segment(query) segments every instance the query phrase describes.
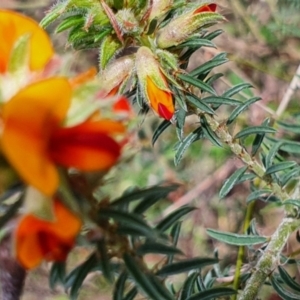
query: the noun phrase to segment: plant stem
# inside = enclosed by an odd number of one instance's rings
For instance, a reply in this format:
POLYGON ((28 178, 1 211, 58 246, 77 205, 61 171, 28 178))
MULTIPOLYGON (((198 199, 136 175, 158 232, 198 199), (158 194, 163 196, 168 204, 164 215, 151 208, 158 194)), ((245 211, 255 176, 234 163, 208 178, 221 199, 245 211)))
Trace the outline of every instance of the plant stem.
POLYGON ((278 263, 280 254, 288 239, 290 235, 296 228, 300 226, 300 221, 289 217, 285 217, 282 221, 275 232, 272 236, 271 240, 263 254, 257 263, 254 269, 255 270, 251 277, 248 281, 246 286, 239 300, 251 300, 255 299, 261 287, 264 283, 267 278, 274 270, 278 263))

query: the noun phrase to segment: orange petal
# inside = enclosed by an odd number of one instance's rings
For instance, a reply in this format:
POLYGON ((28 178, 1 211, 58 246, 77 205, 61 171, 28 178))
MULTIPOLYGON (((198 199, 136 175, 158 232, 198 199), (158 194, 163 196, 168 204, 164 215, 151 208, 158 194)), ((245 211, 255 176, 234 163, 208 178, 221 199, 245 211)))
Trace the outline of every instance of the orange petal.
POLYGON ((165 119, 170 120, 174 114, 175 109, 174 106, 173 102, 172 93, 168 91, 163 90, 157 87, 150 77, 148 75, 147 80, 147 93, 150 103, 151 107, 156 111, 158 115, 165 119))
POLYGON ((27 17, 12 11, 0 10, 0 34, 1 38, 0 49, 0 73, 4 73, 7 69, 7 66, 9 59, 11 51, 15 43, 22 35, 29 34, 31 35, 30 42, 30 70, 38 70, 43 68, 47 63, 53 55, 54 51, 50 40, 46 32, 33 20, 27 17))
POLYGON ((71 93, 71 87, 67 80, 63 78, 52 78, 29 85, 12 98, 8 103, 4 105, 3 112, 4 129, 2 139, 2 148, 9 161, 24 180, 35 187, 48 196, 52 195, 56 191, 58 184, 58 174, 53 162, 49 159, 47 149, 50 137, 52 133, 60 124, 64 118, 70 105, 71 93))
POLYGON ((105 120, 95 122, 88 122, 69 128, 61 128, 57 129, 51 138, 49 151, 49 155, 54 162, 65 167, 73 167, 83 171, 87 171, 106 170, 112 166, 116 162, 120 155, 121 147, 109 134, 123 131, 124 129, 121 123, 105 120))
POLYGON ((97 70, 94 66, 86 71, 69 80, 73 88, 83 84, 95 78, 95 77, 97 73, 97 70))
POLYGON ((196 14, 204 12, 214 12, 216 11, 217 5, 214 3, 210 3, 212 4, 207 4, 202 6, 195 10, 193 14, 196 14))
POLYGON ((54 214, 56 218, 54 222, 43 220, 38 218, 32 214, 26 215, 19 223, 15 233, 15 239, 17 259, 23 267, 28 269, 36 267, 44 259, 48 260, 61 261, 65 260, 69 251, 71 250, 75 243, 75 239, 81 228, 81 220, 57 200, 54 203, 54 214))

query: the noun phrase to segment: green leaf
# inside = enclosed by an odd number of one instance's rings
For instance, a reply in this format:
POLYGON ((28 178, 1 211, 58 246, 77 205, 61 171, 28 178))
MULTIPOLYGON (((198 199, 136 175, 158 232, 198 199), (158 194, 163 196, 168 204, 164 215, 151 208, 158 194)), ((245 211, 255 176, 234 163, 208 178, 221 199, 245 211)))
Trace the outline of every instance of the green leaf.
POLYGON ((192 296, 185 300, 212 300, 216 298, 216 297, 220 297, 224 298, 224 296, 228 296, 237 294, 237 291, 231 288, 223 287, 216 287, 208 290, 202 291, 192 296))
POLYGON ((271 166, 270 167, 266 169, 265 174, 266 175, 272 174, 278 172, 283 171, 287 169, 289 169, 298 165, 296 162, 291 161, 287 161, 285 162, 281 162, 271 166))
POLYGON ((150 253, 154 253, 168 255, 183 254, 182 251, 174 246, 170 245, 162 244, 163 243, 153 242, 148 241, 138 247, 136 251, 137 251, 137 254, 142 255, 144 255, 150 253))
POLYGON ((194 48, 198 49, 201 47, 207 47, 216 48, 215 44, 213 43, 209 40, 201 38, 196 38, 198 39, 191 39, 178 45, 173 48, 175 49, 179 49, 187 47, 190 48, 194 48))
POLYGON ((117 51, 122 47, 122 45, 115 37, 114 39, 111 35, 107 35, 109 36, 104 37, 101 44, 99 55, 99 66, 100 70, 104 70, 110 60, 115 56, 117 51))
POLYGON ((241 104, 242 103, 241 101, 230 98, 226 98, 222 96, 210 96, 208 97, 202 98, 202 101, 206 103, 207 104, 228 105, 236 106, 241 104))
POLYGON ((288 199, 283 202, 281 203, 284 205, 293 205, 299 208, 300 208, 300 200, 298 199, 288 199))
POLYGON ((180 107, 177 111, 176 114, 176 132, 179 140, 181 141, 183 137, 184 131, 184 126, 187 113, 187 112, 180 107))
POLYGON ((275 133, 276 131, 274 128, 266 126, 252 126, 254 127, 249 127, 242 130, 239 133, 238 132, 234 138, 237 139, 243 138, 253 134, 270 133, 275 133))
POLYGON ((209 106, 199 98, 194 95, 190 94, 191 95, 186 95, 186 100, 193 105, 202 111, 211 114, 215 115, 215 111, 209 106))
POLYGON ((195 77, 199 76, 200 74, 204 74, 209 72, 214 68, 227 62, 228 62, 228 60, 225 56, 225 59, 222 55, 222 53, 220 53, 213 58, 207 62, 204 63, 189 73, 190 76, 195 77))
POLYGON ((208 78, 205 82, 210 85, 211 85, 217 80, 221 77, 224 76, 222 73, 217 73, 208 78))
POLYGON ((300 292, 300 286, 289 274, 282 266, 278 266, 279 274, 281 278, 284 282, 286 284, 295 291, 300 292))
MULTIPOLYGON (((171 239, 174 246, 176 246, 178 242, 181 229, 182 221, 175 223, 171 229, 170 234, 171 239)), ((174 256, 175 255, 169 255, 168 257, 167 264, 171 264, 173 260, 174 256)))
POLYGON ((142 267, 137 260, 127 253, 124 253, 123 257, 125 264, 126 267, 129 273, 134 280, 137 286, 148 296, 152 299, 155 300, 164 300, 162 299, 170 300, 170 298, 166 298, 161 295, 157 289, 157 288, 153 283, 148 277, 145 272, 146 271, 142 271, 142 267))
POLYGON ((155 130, 153 134, 152 141, 152 145, 153 147, 155 143, 161 134, 172 124, 171 122, 167 120, 163 120, 155 130))
POLYGON ((204 258, 196 257, 194 258, 185 260, 167 265, 162 267, 156 274, 157 275, 164 276, 168 276, 185 272, 205 267, 205 266, 213 264, 218 263, 218 259, 212 258, 204 258))
POLYGON ((231 124, 236 118, 252 104, 260 100, 262 98, 258 97, 254 97, 246 101, 242 104, 234 109, 229 117, 227 121, 227 125, 231 124))
POLYGON ((265 164, 266 168, 269 168, 273 163, 273 161, 276 155, 283 143, 280 141, 276 143, 270 147, 269 151, 266 156, 265 164))
POLYGON ((64 284, 66 273, 66 266, 65 262, 54 262, 51 267, 50 273, 49 276, 49 284, 51 289, 54 289, 57 284, 64 284))
POLYGON ((183 206, 181 207, 170 214, 163 219, 157 224, 156 229, 162 232, 163 232, 167 230, 176 223, 179 219, 197 208, 189 206, 183 206))
POLYGON ((112 219, 117 222, 119 223, 119 229, 122 230, 122 226, 128 230, 128 228, 133 230, 135 233, 139 233, 140 235, 150 237, 148 238, 153 238, 157 237, 157 232, 148 225, 140 215, 135 214, 108 208, 104 208, 99 211, 98 216, 99 219, 112 219))
POLYGON ((275 122, 279 125, 279 127, 289 132, 293 133, 300 134, 300 125, 295 123, 296 124, 287 123, 280 121, 275 122))
POLYGON ((93 253, 88 259, 69 273, 66 278, 65 285, 66 290, 70 288, 71 288, 70 293, 71 300, 72 299, 77 299, 78 293, 79 290, 82 285, 83 281, 88 274, 89 272, 93 271, 98 262, 97 257, 95 253, 93 253))
POLYGON ((133 300, 138 293, 136 288, 135 287, 131 289, 125 296, 122 300, 133 300))
POLYGON ((240 234, 236 234, 227 232, 224 232, 212 229, 207 229, 207 234, 211 237, 227 244, 239 246, 245 246, 259 244, 266 242, 268 240, 264 237, 258 236, 252 236, 240 234))
POLYGON ((182 142, 181 141, 176 151, 174 158, 174 163, 177 167, 182 159, 183 155, 190 145, 194 142, 204 137, 203 130, 202 132, 202 127, 198 127, 192 132, 186 136, 182 142))
MULTIPOLYGON (((251 156, 255 156, 261 145, 264 139, 265 135, 266 134, 257 134, 252 144, 251 156)), ((266 118, 262 124, 264 126, 265 126, 269 125, 270 121, 270 118, 266 118)))
POLYGON ((23 191, 22 193, 19 198, 19 199, 9 206, 9 207, 5 212, 5 214, 0 217, 0 229, 2 229, 7 222, 16 215, 21 206, 22 206, 24 197, 23 191))
POLYGON ((241 91, 245 89, 252 88, 252 85, 248 83, 240 83, 238 84, 227 90, 227 91, 223 93, 222 97, 228 98, 233 96, 241 91))
POLYGON ((58 2, 52 10, 51 8, 51 11, 47 13, 45 17, 44 17, 40 23, 40 25, 42 28, 46 28, 47 27, 52 23, 58 18, 61 16, 62 12, 66 6, 67 2, 63 3, 58 2))
POLYGON ((280 180, 282 186, 284 186, 292 179, 297 179, 297 176, 298 178, 300 172, 300 168, 293 168, 292 170, 288 172, 284 175, 282 177, 280 180))
POLYGON ((104 238, 97 243, 97 248, 99 252, 100 255, 99 260, 100 265, 103 276, 105 277, 108 282, 113 283, 114 279, 114 277, 112 273, 112 269, 110 265, 110 261, 108 256, 108 252, 104 238))
POLYGON ((55 31, 55 33, 59 33, 72 27, 77 26, 84 26, 85 20, 84 16, 81 14, 77 15, 74 15, 67 17, 62 21, 60 23, 56 28, 55 31))
POLYGON ((221 199, 225 197, 232 189, 237 183, 244 174, 247 169, 247 166, 245 166, 235 171, 224 183, 219 193, 219 196, 221 199))
POLYGON ((223 30, 219 29, 216 30, 212 32, 209 32, 208 34, 204 36, 205 39, 212 40, 218 36, 223 33, 223 30))
POLYGON ((150 280, 152 284, 156 287, 157 290, 162 296, 161 300, 162 299, 175 300, 173 296, 170 292, 158 279, 155 275, 151 274, 147 274, 148 279, 150 280))
POLYGON ((125 271, 123 271, 119 276, 116 282, 113 292, 113 300, 123 300, 123 295, 125 290, 125 286, 126 280, 128 276, 127 272, 125 271))
POLYGON ((145 189, 134 191, 125 195, 121 196, 121 197, 114 200, 111 204, 111 206, 117 206, 130 203, 144 198, 147 197, 154 197, 157 195, 160 197, 164 197, 168 195, 168 193, 172 192, 178 188, 178 185, 174 184, 172 185, 160 186, 158 185, 145 189))
POLYGON ((193 292, 195 282, 198 276, 198 273, 194 272, 195 273, 190 274, 186 280, 185 281, 182 288, 179 300, 185 300, 189 298, 193 292))
POLYGON ((192 85, 199 88, 202 91, 207 92, 211 94, 216 95, 216 91, 210 86, 202 81, 194 78, 189 75, 183 74, 179 74, 178 77, 180 79, 183 81, 192 85))
POLYGON ((243 174, 241 178, 238 180, 236 184, 242 183, 242 182, 246 181, 250 181, 256 178, 257 176, 256 174, 252 173, 246 173, 248 174, 243 174))
POLYGON ((202 130, 204 134, 204 135, 207 139, 211 141, 212 144, 218 147, 223 147, 222 143, 219 140, 219 139, 214 131, 212 130, 207 122, 205 117, 203 116, 201 119, 202 130))
POLYGON ((281 297, 285 300, 298 300, 299 298, 299 293, 295 294, 287 290, 282 286, 280 284, 276 278, 274 277, 276 276, 271 276, 270 280, 272 285, 274 289, 278 294, 281 297))
POLYGON ((282 146, 280 147, 281 151, 284 151, 293 154, 300 154, 300 142, 291 141, 283 139, 278 139, 270 137, 267 137, 268 140, 274 143, 276 143, 280 141, 282 142, 282 146))
POLYGON ((261 200, 262 200, 262 197, 267 197, 273 192, 269 189, 261 189, 259 190, 253 191, 253 192, 249 194, 246 200, 247 203, 249 203, 253 201, 258 199, 261 200))

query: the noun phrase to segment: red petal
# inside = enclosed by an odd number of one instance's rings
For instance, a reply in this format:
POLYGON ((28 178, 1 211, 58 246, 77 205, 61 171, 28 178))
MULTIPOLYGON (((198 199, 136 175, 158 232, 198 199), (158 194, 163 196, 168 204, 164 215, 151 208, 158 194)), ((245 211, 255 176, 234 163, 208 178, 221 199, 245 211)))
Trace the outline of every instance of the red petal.
POLYGON ((218 6, 214 3, 209 4, 205 5, 204 5, 199 8, 196 10, 195 10, 193 14, 198 14, 204 12, 215 12, 217 7, 218 6))
POLYGON ((108 134, 123 130, 123 126, 119 123, 111 121, 99 121, 97 122, 88 122, 69 128, 60 128, 52 135, 50 143, 49 152, 51 159, 60 165, 67 167, 73 167, 83 171, 87 171, 106 170, 112 166, 120 156, 121 146, 108 134))
POLYGON ((173 116, 173 112, 168 110, 166 106, 160 103, 158 105, 158 112, 161 117, 167 119, 165 120, 170 120, 173 116))

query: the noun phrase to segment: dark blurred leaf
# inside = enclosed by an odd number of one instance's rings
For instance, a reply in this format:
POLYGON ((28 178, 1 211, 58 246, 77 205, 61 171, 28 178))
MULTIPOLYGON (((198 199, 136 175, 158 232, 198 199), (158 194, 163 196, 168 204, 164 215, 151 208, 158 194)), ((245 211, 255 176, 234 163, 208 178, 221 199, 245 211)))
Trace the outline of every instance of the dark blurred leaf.
MULTIPOLYGON (((264 139, 265 135, 266 134, 257 134, 252 144, 251 156, 255 156, 255 155, 259 149, 264 139)), ((269 118, 265 119, 262 125, 265 126, 269 125, 270 121, 270 120, 269 118)))
POLYGON ((267 137, 265 138, 274 143, 276 143, 280 141, 282 142, 282 146, 279 148, 283 151, 294 154, 300 154, 300 142, 291 141, 282 139, 278 139, 271 137, 267 137))
POLYGON ((151 281, 143 270, 141 265, 139 265, 138 261, 129 254, 125 253, 123 256, 124 261, 127 269, 129 273, 138 287, 148 296, 151 298, 149 299, 158 300, 164 300, 162 299, 170 300, 170 298, 165 298, 157 289, 156 285, 151 281))
POLYGON ((181 109, 187 112, 188 110, 187 105, 185 100, 186 96, 186 93, 185 93, 181 90, 175 86, 174 85, 170 87, 173 93, 173 96, 175 100, 178 104, 181 109))
POLYGON ((138 293, 136 288, 135 287, 133 288, 127 293, 123 299, 124 300, 133 300, 138 293))
POLYGON ((244 138, 248 136, 253 134, 270 133, 275 133, 276 131, 274 128, 266 126, 252 126, 254 127, 249 127, 242 130, 234 136, 235 139, 244 138))
POLYGON ((286 170, 291 168, 297 166, 297 163, 292 161, 288 161, 284 162, 281 162, 271 166, 270 167, 266 169, 265 174, 266 175, 272 174, 277 172, 286 170))
POLYGON ((174 246, 164 244, 156 242, 145 242, 145 243, 139 246, 136 250, 138 255, 143 255, 151 253, 163 254, 166 255, 183 254, 182 251, 174 246))
POLYGON ((123 226, 126 228, 132 228, 135 232, 148 237, 153 238, 157 237, 158 233, 148 225, 140 215, 135 214, 117 210, 115 209, 104 208, 99 211, 98 217, 101 219, 112 219, 120 224, 119 225, 120 230, 123 226))
POLYGON ((49 276, 49 284, 51 289, 54 289, 57 284, 64 284, 66 273, 66 266, 65 262, 54 262, 51 267, 50 273, 49 276))
POLYGON ((199 98, 194 95, 191 94, 186 96, 186 100, 193 105, 201 110, 201 111, 206 112, 210 114, 215 114, 215 111, 209 106, 199 98))
POLYGON ((278 267, 279 273, 280 276, 284 283, 286 284, 292 289, 298 292, 300 292, 300 286, 289 274, 283 267, 279 265, 278 267))
POLYGON ((285 186, 291 179, 295 179, 299 176, 300 170, 300 168, 293 168, 292 170, 288 172, 284 175, 282 177, 280 180, 282 186, 285 186))
POLYGON ((240 234, 236 234, 227 232, 224 232, 212 229, 207 229, 206 231, 209 236, 227 244, 239 246, 243 246, 259 244, 263 243, 267 241, 267 238, 259 236, 252 236, 240 234))
POLYGON ((179 219, 197 208, 189 206, 184 206, 182 207, 181 207, 167 216, 162 220, 160 221, 156 227, 156 229, 162 232, 166 231, 167 230, 176 223, 179 219))
POLYGON ((217 80, 221 77, 224 76, 222 73, 217 73, 208 78, 205 82, 210 85, 211 85, 217 80))
POLYGON ((112 269, 110 265, 110 260, 108 256, 108 252, 105 241, 103 238, 102 240, 97 243, 97 248, 100 254, 99 261, 99 262, 101 266, 101 270, 103 275, 107 280, 108 282, 113 283, 114 279, 114 277, 112 273, 112 269))
POLYGON ((181 108, 180 107, 176 113, 176 130, 178 138, 181 141, 183 139, 184 129, 185 120, 187 113, 186 111, 181 108))
POLYGON ((115 286, 113 292, 113 300, 121 300, 123 299, 123 295, 125 290, 125 285, 127 277, 127 272, 125 271, 123 271, 119 276, 115 284, 115 286))
POLYGON ((154 145, 158 138, 172 123, 170 121, 166 120, 164 120, 164 122, 163 120, 155 130, 153 134, 152 141, 152 145, 154 145))
POLYGON ((210 60, 204 63, 189 73, 190 76, 195 77, 199 76, 200 74, 204 74, 209 72, 214 68, 227 62, 228 62, 226 55, 224 57, 224 53, 220 53, 210 60))
POLYGON ((299 293, 295 294, 289 291, 283 287, 275 277, 276 276, 271 276, 270 280, 272 285, 274 289, 278 294, 281 297, 285 300, 299 300, 299 293))
POLYGON ((243 175, 247 169, 249 167, 245 166, 235 171, 224 183, 219 193, 219 196, 221 199, 225 197, 232 189, 243 175))
POLYGON ((185 260, 167 265, 161 268, 156 274, 162 276, 168 276, 181 273, 186 272, 197 269, 213 264, 218 263, 218 259, 212 258, 202 258, 196 257, 194 258, 185 260))
MULTIPOLYGON (((181 229, 181 226, 182 222, 178 222, 171 228, 170 235, 171 239, 174 246, 176 246, 178 242, 179 237, 181 229)), ((167 264, 168 264, 172 263, 174 256, 175 255, 169 255, 168 257, 167 264)))
POLYGON ((198 127, 200 128, 196 128, 194 131, 187 135, 179 145, 176 151, 174 158, 174 163, 176 167, 180 162, 185 152, 192 143, 201 138, 204 136, 202 129, 202 127, 198 127))
POLYGON ((231 288, 223 287, 214 287, 216 288, 211 288, 211 289, 200 292, 199 293, 192 296, 185 300, 207 300, 214 299, 220 297, 228 296, 237 294, 237 291, 231 288))
POLYGON ((299 208, 300 208, 300 200, 298 199, 288 199, 283 202, 281 203, 284 205, 293 205, 299 208))
POLYGON ((227 121, 227 125, 231 124, 236 118, 252 104, 260 100, 262 98, 258 97, 254 97, 246 101, 242 104, 234 109, 229 117, 227 121))
POLYGON ((136 191, 134 191, 125 195, 121 196, 121 197, 114 200, 111 204, 111 206, 116 206, 120 205, 145 198, 153 196, 154 197, 157 195, 161 197, 165 197, 169 193, 177 189, 179 185, 172 184, 174 185, 158 186, 160 185, 154 186, 149 188, 136 191))
POLYGON ((6 210, 4 215, 0 217, 0 228, 1 228, 13 217, 14 217, 17 212, 22 205, 23 201, 23 194, 20 194, 20 196, 18 200, 13 203, 13 204, 9 206, 7 210, 6 210))
POLYGON ((262 197, 266 197, 269 196, 272 191, 269 189, 259 189, 261 190, 256 190, 250 193, 247 198, 246 201, 248 203, 258 199, 262 200, 262 197))
POLYGON ((202 102, 205 102, 207 104, 227 105, 229 105, 236 106, 241 104, 242 103, 241 101, 230 98, 226 98, 222 96, 211 96, 203 98, 202 97, 202 102))
POLYGON ((280 121, 275 122, 279 125, 279 127, 287 131, 288 132, 297 133, 295 134, 300 134, 300 125, 298 124, 293 124, 287 123, 280 121))
POLYGON ((175 300, 175 299, 168 289, 162 284, 155 275, 151 274, 147 274, 148 279, 152 282, 152 284, 156 287, 158 292, 162 295, 162 298, 160 299, 164 299, 175 300))
POLYGON ((240 83, 236 85, 229 89, 225 92, 223 93, 222 97, 227 98, 231 97, 243 90, 245 89, 252 88, 252 85, 248 83, 240 83))
POLYGON ((192 295, 194 289, 194 285, 198 275, 199 274, 195 272, 188 276, 183 285, 180 296, 179 300, 185 300, 192 295))
POLYGON ((183 81, 188 83, 194 86, 199 88, 201 90, 205 92, 207 92, 211 94, 216 95, 216 91, 210 86, 206 83, 203 82, 203 81, 196 79, 189 75, 185 74, 179 74, 178 77, 180 79, 183 81))
POLYGON ((66 290, 70 288, 71 288, 70 293, 71 300, 72 299, 77 299, 79 289, 81 288, 84 279, 85 279, 89 272, 93 271, 98 262, 97 257, 95 253, 93 253, 87 260, 74 269, 68 274, 66 278, 65 285, 66 290))

